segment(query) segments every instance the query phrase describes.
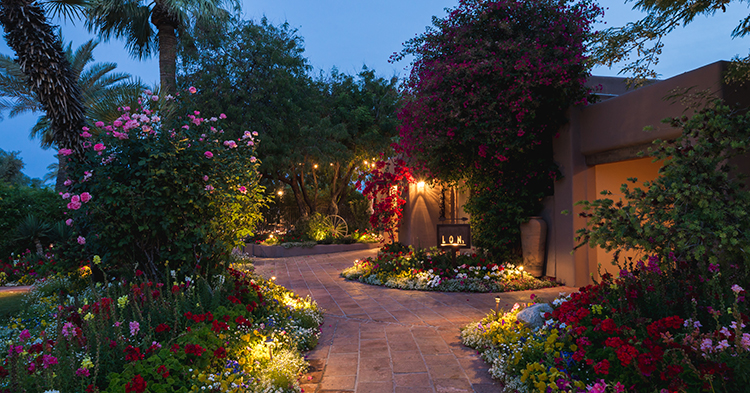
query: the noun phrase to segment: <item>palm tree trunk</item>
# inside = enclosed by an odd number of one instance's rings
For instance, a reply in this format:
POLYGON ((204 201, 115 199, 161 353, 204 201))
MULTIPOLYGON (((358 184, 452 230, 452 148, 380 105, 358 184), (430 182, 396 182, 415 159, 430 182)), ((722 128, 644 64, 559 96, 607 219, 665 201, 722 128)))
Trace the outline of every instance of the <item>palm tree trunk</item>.
POLYGON ((175 15, 170 12, 168 8, 163 5, 161 1, 156 1, 152 13, 151 21, 156 27, 158 31, 157 35, 159 46, 159 63, 161 88, 163 95, 170 94, 174 95, 176 91, 176 54, 177 44, 176 29, 178 22, 175 15))
POLYGON ((18 63, 23 72, 27 76, 30 89, 36 93, 47 116, 51 120, 55 143, 58 147, 72 149, 79 157, 83 153, 81 129, 85 124, 84 111, 81 92, 71 66, 65 57, 60 40, 47 20, 43 10, 34 2, 26 0, 0 0, 0 22, 4 27, 7 45, 14 50, 18 57, 18 63))

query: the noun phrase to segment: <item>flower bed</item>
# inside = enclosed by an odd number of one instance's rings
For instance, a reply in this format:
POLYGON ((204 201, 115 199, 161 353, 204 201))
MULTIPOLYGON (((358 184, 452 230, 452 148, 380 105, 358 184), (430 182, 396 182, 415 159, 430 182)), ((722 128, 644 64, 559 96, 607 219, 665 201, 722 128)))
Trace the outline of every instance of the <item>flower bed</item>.
POLYGON ((0 371, 0 392, 40 392, 44 391, 77 392, 283 392, 300 391, 297 378, 307 368, 301 352, 316 346, 322 314, 309 298, 302 299, 283 288, 254 275, 235 270, 229 270, 224 274, 207 279, 186 279, 170 286, 146 280, 132 282, 112 281, 105 285, 90 283, 81 287, 81 279, 59 276, 37 286, 28 296, 26 309, 0 330, 0 352, 3 356, 0 371))
MULTIPOLYGON (((504 384, 504 392, 701 392, 733 392, 746 391, 750 378, 750 334, 747 327, 749 317, 745 290, 737 284, 715 295, 730 299, 721 310, 704 305, 706 300, 687 297, 681 299, 693 309, 689 316, 674 314, 675 302, 666 290, 662 274, 655 263, 646 268, 642 263, 631 272, 623 271, 617 280, 607 275, 601 283, 583 288, 579 292, 554 300, 554 311, 545 315, 546 325, 534 329, 518 321, 516 317, 520 309, 517 304, 510 312, 499 314, 492 313, 483 319, 462 329, 462 343, 478 350, 484 360, 490 364, 490 373, 504 384)), ((684 293, 695 289, 684 288, 684 293)), ((710 278, 705 285, 711 287, 710 278)))
POLYGON ((558 285, 552 281, 537 279, 510 264, 499 265, 488 261, 474 254, 457 256, 456 265, 453 265, 452 256, 436 249, 426 250, 414 250, 410 247, 397 248, 386 245, 378 253, 376 257, 355 261, 353 266, 342 271, 341 276, 347 279, 359 281, 364 283, 402 289, 456 292, 462 291, 471 292, 500 292, 546 288, 558 285))

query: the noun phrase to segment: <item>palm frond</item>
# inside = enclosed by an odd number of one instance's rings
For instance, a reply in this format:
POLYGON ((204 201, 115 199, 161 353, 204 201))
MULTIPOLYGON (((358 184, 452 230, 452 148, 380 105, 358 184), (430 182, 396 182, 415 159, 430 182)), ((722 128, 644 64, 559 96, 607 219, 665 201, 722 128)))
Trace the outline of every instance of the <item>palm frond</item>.
POLYGON ((139 79, 137 78, 130 81, 113 86, 105 90, 102 90, 97 99, 88 107, 87 116, 90 122, 103 121, 107 123, 115 120, 122 114, 116 109, 123 106, 129 106, 134 108, 138 106, 138 99, 141 93, 147 86, 139 79))
POLYGON ((151 8, 147 5, 143 5, 137 0, 92 0, 86 16, 85 25, 90 32, 97 32, 102 40, 107 41, 112 38, 121 38, 125 40, 128 51, 136 58, 142 59, 153 54, 156 48, 154 42, 155 33, 150 24, 151 8))
POLYGON ((69 53, 68 59, 71 64, 72 68, 79 76, 84 69, 86 65, 94 60, 93 53, 94 49, 99 45, 99 40, 91 39, 86 42, 76 49, 75 52, 69 53))
POLYGON ((33 140, 35 139, 39 139, 41 143, 41 147, 46 150, 55 145, 54 132, 51 121, 46 115, 41 115, 38 119, 34 126, 32 128, 30 132, 29 138, 33 140))
POLYGON ((59 17, 66 21, 70 20, 71 21, 81 18, 84 14, 84 10, 88 7, 88 0, 46 0, 41 4, 46 13, 50 15, 52 19, 59 17))

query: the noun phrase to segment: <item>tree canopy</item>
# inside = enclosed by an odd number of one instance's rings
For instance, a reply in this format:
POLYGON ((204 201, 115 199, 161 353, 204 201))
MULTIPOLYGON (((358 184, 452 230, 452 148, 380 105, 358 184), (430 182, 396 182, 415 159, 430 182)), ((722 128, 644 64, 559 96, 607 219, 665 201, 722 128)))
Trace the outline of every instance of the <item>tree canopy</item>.
POLYGON ((258 21, 236 21, 222 29, 195 29, 193 45, 185 47, 181 53, 179 83, 181 87, 195 86, 199 92, 189 98, 205 110, 223 110, 231 127, 226 129, 259 131, 261 138, 258 154, 262 162, 260 169, 266 180, 291 188, 301 216, 318 211, 319 194, 327 197, 324 208, 333 213, 337 212, 339 200, 351 189, 352 174, 389 145, 397 132, 395 113, 399 96, 396 87, 396 80, 377 77, 374 71, 365 68, 356 77, 333 70, 330 74, 311 76, 311 68, 304 54, 303 39, 287 23, 275 27, 265 19, 258 21))
MULTIPOLYGON (((648 78, 658 77, 653 68, 658 62, 663 46, 663 38, 678 27, 690 24, 699 15, 713 15, 720 11, 725 13, 731 1, 726 0, 685 1, 681 0, 636 0, 633 8, 648 14, 640 20, 618 27, 609 28, 597 34, 593 48, 592 56, 594 61, 609 67, 618 62, 628 61, 619 74, 633 74, 632 82, 639 84, 648 78)), ((728 78, 743 81, 750 78, 750 56, 738 57, 734 59, 728 78)), ((750 15, 743 17, 731 33, 732 38, 743 37, 750 33, 750 15)))

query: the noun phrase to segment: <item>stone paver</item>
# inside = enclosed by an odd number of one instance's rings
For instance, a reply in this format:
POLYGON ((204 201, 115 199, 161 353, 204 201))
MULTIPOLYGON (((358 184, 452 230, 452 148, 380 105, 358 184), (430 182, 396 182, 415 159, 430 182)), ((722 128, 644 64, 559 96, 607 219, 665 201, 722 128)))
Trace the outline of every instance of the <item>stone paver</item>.
POLYGON ((267 278, 276 277, 275 281, 302 296, 310 295, 326 311, 319 345, 306 356, 311 364, 310 371, 300 380, 305 393, 357 392, 362 393, 400 392, 419 393, 436 393, 487 392, 500 391, 476 352, 460 344, 460 328, 469 322, 480 319, 495 307, 495 297, 501 297, 500 308, 509 309, 517 302, 528 302, 532 292, 543 299, 551 300, 561 292, 573 292, 574 288, 562 287, 533 291, 479 294, 471 293, 448 293, 398 290, 348 281, 339 276, 340 271, 352 265, 354 260, 376 255, 377 249, 351 252, 272 259, 255 258, 256 272, 267 278))

